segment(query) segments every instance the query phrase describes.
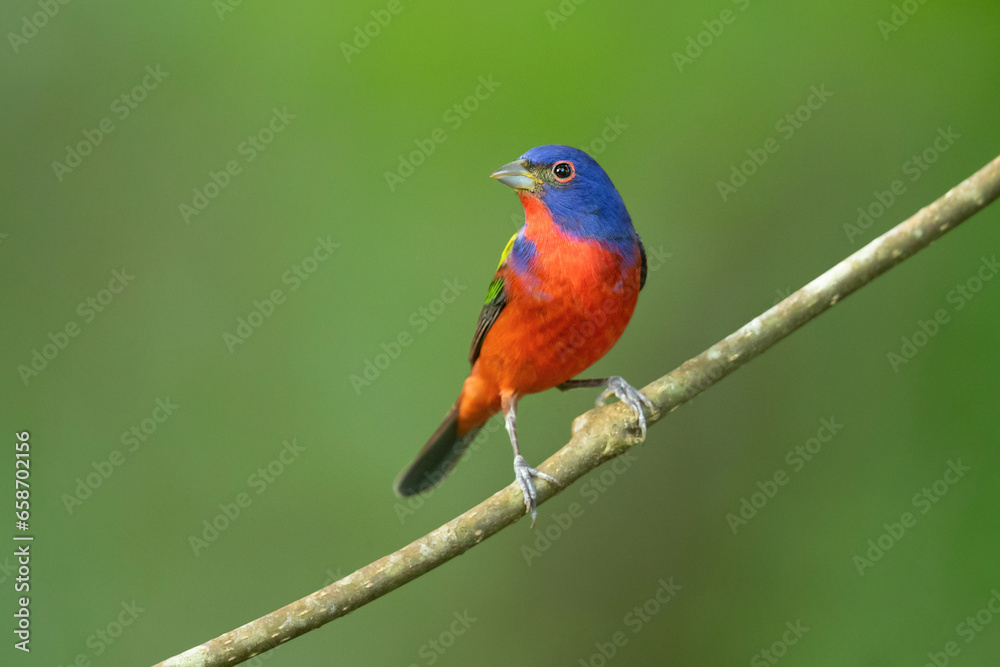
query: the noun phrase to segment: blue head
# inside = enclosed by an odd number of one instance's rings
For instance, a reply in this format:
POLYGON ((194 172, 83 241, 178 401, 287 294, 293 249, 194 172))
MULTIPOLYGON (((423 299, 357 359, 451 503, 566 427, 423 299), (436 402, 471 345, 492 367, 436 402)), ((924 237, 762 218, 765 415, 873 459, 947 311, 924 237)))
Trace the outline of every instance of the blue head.
POLYGON ((564 232, 583 237, 607 240, 631 240, 635 234, 629 215, 620 196, 607 174, 595 160, 582 150, 562 145, 544 145, 530 149, 518 160, 503 166, 491 175, 499 181, 517 190, 521 195, 538 199, 550 212, 553 220, 564 232))

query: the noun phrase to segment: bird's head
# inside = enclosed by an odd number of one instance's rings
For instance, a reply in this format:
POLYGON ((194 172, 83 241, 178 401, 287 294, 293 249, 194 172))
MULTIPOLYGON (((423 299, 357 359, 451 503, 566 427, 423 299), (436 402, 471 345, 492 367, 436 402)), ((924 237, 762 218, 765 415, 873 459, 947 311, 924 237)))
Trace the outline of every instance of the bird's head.
POLYGON ((632 229, 630 218, 623 202, 613 183, 598 163, 583 150, 563 145, 543 145, 529 150, 517 160, 507 164, 492 173, 492 177, 517 190, 527 210, 532 200, 542 203, 555 222, 566 231, 585 236, 617 236, 632 229))

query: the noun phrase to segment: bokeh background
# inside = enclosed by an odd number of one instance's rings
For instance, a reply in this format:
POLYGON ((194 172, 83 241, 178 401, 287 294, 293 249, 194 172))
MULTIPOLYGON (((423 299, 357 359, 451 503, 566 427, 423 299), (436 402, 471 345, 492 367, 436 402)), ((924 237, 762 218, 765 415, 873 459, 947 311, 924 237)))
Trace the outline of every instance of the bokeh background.
MULTIPOLYGON (((592 374, 619 374, 641 385, 673 369, 944 192, 1000 153, 1000 7, 994 2, 508 2, 500 3, 362 2, 8 2, 1 5, 0 300, 3 316, 0 400, 7 452, 0 487, 10 509, 14 431, 29 430, 32 444, 32 652, 12 649, 13 545, 0 554, 6 665, 150 665, 273 610, 421 536, 512 481, 511 453, 502 430, 487 438, 436 493, 409 505, 394 498, 390 483, 438 424, 459 391, 476 318, 499 253, 522 216, 516 196, 487 175, 536 144, 567 143, 590 150, 614 179, 650 252, 650 275, 629 330, 592 374), (771 140, 776 147, 758 167, 741 166, 771 140), (229 524, 220 514, 241 497, 250 501, 229 524), (859 208, 878 214, 858 227, 859 208)), ((331 625, 289 643, 252 664, 335 665, 883 665, 991 664, 1000 649, 999 589, 998 368, 1000 208, 993 206, 655 426, 631 466, 599 471, 542 507, 536 531, 522 521, 457 560, 331 625), (781 471, 789 479, 770 499, 752 495, 781 471), (744 499, 763 505, 743 524, 732 522, 744 499), (882 535, 907 511, 915 518, 900 537, 882 535), (941 309, 947 318, 929 337, 918 332, 941 309), (650 601, 670 581, 680 588, 666 604, 650 601), (808 462, 789 453, 827 439, 808 462), (943 482, 950 461, 969 470, 943 482)), ((539 463, 567 440, 572 418, 592 405, 592 391, 535 395, 521 403, 520 431, 528 461, 539 463)))

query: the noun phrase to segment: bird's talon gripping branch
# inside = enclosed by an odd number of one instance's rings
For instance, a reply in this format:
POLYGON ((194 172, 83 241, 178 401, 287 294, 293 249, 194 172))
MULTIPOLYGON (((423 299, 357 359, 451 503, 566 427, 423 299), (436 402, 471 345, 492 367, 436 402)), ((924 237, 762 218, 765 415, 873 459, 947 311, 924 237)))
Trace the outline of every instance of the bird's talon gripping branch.
POLYGON ((651 401, 639 390, 632 386, 620 376, 612 376, 607 379, 605 387, 596 399, 596 404, 598 408, 605 404, 605 400, 613 394, 623 403, 629 407, 636 415, 643 439, 645 439, 647 430, 646 418, 643 405, 652 412, 654 407, 651 401))
POLYGON ((562 487, 561 483, 553 477, 536 469, 529 466, 521 454, 514 457, 514 468, 516 480, 521 488, 527 513, 531 515, 533 527, 537 516, 537 490, 531 478, 537 477, 545 480, 557 486, 562 487))

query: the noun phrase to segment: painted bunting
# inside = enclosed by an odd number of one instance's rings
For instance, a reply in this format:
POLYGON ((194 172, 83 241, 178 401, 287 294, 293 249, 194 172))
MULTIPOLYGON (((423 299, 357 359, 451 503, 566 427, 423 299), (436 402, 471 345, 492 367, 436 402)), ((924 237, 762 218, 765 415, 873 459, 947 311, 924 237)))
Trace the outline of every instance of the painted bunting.
POLYGON ((551 388, 603 387, 597 405, 613 394, 635 412, 643 437, 647 432, 643 404, 652 409, 649 399, 618 376, 599 379, 572 379, 607 353, 620 337, 631 317, 647 274, 645 251, 621 197, 603 169, 585 152, 568 146, 544 144, 493 172, 491 177, 516 190, 525 211, 525 223, 506 245, 486 296, 470 350, 471 371, 453 408, 410 466, 396 479, 395 490, 401 496, 411 496, 435 487, 452 468, 486 421, 501 410, 514 452, 515 479, 521 487, 527 512, 536 520, 537 491, 533 479, 538 477, 558 486, 558 480, 529 466, 520 454, 516 432, 516 408, 519 397, 551 388))

